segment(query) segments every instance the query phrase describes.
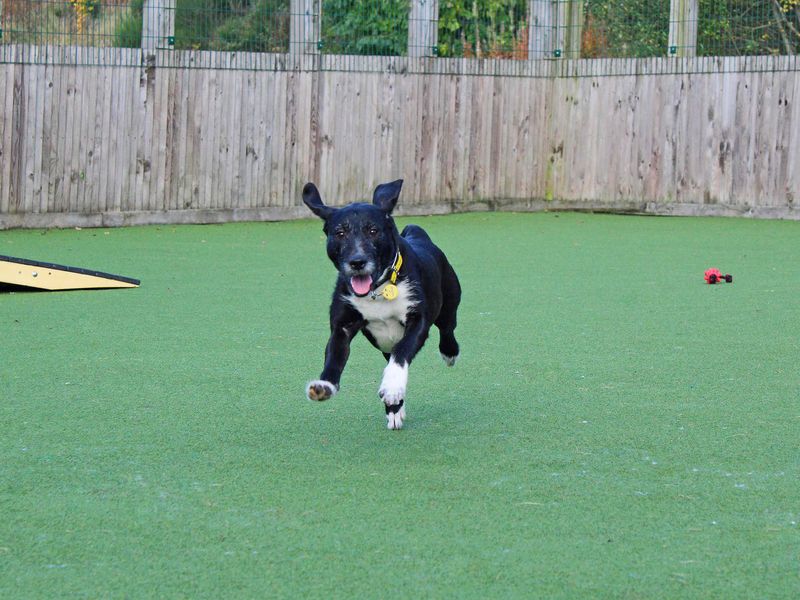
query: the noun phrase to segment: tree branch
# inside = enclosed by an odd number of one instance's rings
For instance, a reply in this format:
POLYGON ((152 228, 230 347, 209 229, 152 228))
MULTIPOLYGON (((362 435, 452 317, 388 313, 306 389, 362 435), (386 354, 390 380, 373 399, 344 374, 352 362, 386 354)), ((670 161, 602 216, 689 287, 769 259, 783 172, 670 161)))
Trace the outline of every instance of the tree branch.
MULTIPOLYGON (((792 30, 794 29, 783 10, 779 0, 773 0, 772 5, 772 9, 775 16, 784 46, 787 55, 791 55, 794 53, 792 44, 790 41, 786 32, 786 25, 792 30)), ((795 30, 794 33, 798 33, 795 30)))

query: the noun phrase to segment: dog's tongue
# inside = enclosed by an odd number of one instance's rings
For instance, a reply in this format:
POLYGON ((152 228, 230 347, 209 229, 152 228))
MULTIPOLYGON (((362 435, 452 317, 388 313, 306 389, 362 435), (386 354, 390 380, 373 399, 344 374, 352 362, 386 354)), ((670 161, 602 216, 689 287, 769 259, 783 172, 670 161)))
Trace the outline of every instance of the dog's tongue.
POLYGON ((367 275, 360 276, 355 276, 351 277, 350 282, 351 286, 356 294, 360 296, 366 295, 370 290, 372 282, 371 276, 367 275))

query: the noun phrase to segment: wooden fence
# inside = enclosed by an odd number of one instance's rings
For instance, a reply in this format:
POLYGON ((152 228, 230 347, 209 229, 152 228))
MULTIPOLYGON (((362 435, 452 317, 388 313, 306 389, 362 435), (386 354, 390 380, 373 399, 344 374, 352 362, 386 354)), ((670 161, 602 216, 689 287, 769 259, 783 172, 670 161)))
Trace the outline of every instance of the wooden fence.
MULTIPOLYGON (((367 198, 376 183, 401 177, 406 180, 400 207, 407 213, 441 213, 471 210, 585 209, 670 214, 717 214, 800 219, 800 76, 782 63, 796 57, 720 58, 711 69, 706 59, 661 58, 620 61, 618 69, 604 60, 603 71, 614 76, 591 76, 591 60, 562 63, 561 77, 506 76, 477 60, 444 61, 428 58, 387 58, 360 71, 326 68, 322 61, 337 57, 261 55, 251 60, 284 62, 244 69, 242 55, 161 51, 149 64, 141 50, 18 47, 17 52, 42 53, 41 59, 0 64, 0 228, 282 219, 309 215, 300 202, 300 191, 307 180, 317 182, 326 200, 336 204, 367 198), (76 52, 94 52, 93 67, 72 64, 76 52), (219 63, 219 69, 182 68, 198 59, 219 63)), ((351 66, 362 57, 346 57, 351 66)))

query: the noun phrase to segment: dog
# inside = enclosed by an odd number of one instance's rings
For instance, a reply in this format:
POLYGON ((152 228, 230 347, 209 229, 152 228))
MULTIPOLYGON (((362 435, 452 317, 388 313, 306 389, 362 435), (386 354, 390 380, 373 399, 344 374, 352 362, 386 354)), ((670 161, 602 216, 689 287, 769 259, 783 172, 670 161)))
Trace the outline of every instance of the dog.
POLYGON ((388 429, 401 429, 406 418, 405 404, 409 365, 424 344, 433 325, 439 329, 439 349, 445 364, 453 367, 459 355, 459 346, 454 334, 461 295, 461 288, 457 275, 444 254, 421 227, 409 224, 399 234, 392 215, 401 191, 403 179, 379 185, 374 190, 372 203, 354 203, 338 208, 325 205, 314 183, 304 185, 302 196, 304 204, 325 223, 323 229, 327 237, 327 253, 338 272, 330 310, 330 337, 326 345, 324 366, 320 378, 307 384, 305 396, 314 401, 326 401, 339 391, 341 376, 348 359, 351 341, 360 331, 388 360, 377 395, 384 403, 388 429))

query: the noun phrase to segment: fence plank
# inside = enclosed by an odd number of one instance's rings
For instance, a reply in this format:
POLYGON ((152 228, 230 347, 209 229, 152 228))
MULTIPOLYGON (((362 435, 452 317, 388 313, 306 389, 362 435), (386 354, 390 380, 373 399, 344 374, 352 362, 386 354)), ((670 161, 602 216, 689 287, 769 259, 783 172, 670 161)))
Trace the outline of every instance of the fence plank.
POLYGON ((194 178, 197 182, 199 192, 194 199, 193 208, 202 209, 208 209, 213 208, 213 198, 211 188, 212 184, 213 166, 214 125, 215 121, 213 109, 217 83, 218 70, 206 70, 203 75, 200 91, 201 102, 196 116, 200 122, 198 129, 199 134, 198 145, 195 155, 198 167, 194 172, 194 178))
POLYGON ((297 75, 293 72, 289 72, 283 77, 284 81, 281 87, 285 92, 284 101, 284 108, 278 116, 282 116, 282 133, 284 142, 283 151, 278 150, 278 175, 280 183, 279 190, 272 190, 276 195, 276 203, 280 206, 286 206, 290 201, 288 191, 291 187, 291 179, 289 173, 297 155, 297 131, 296 127, 297 119, 297 75))
POLYGON ((108 209, 118 213, 122 208, 123 184, 126 165, 124 159, 124 148, 128 148, 129 140, 126 127, 126 117, 129 112, 130 87, 127 82, 132 81, 136 75, 135 69, 113 69, 111 81, 112 91, 112 126, 110 131, 113 160, 108 161, 107 166, 110 170, 108 187, 110 196, 108 205, 108 209))
POLYGON ((60 193, 56 199, 56 210, 62 212, 75 212, 71 204, 71 199, 73 194, 75 166, 73 162, 75 155, 74 145, 80 117, 80 112, 77 100, 78 93, 77 86, 77 78, 80 70, 64 68, 63 75, 64 75, 61 99, 63 104, 63 109, 60 114, 63 124, 62 142, 60 151, 61 161, 61 178, 60 193))
POLYGON ((274 78, 269 74, 254 74, 254 99, 257 104, 251 105, 252 113, 256 116, 253 120, 253 135, 250 144, 253 149, 252 155, 253 175, 251 197, 248 207, 268 206, 268 188, 264 183, 270 158, 270 135, 268 125, 271 115, 274 99, 271 83, 274 78))
POLYGON ((104 68, 100 70, 101 76, 97 82, 102 99, 97 108, 95 135, 95 144, 93 160, 93 168, 96 184, 94 193, 93 204, 98 212, 105 212, 108 208, 108 169, 104 166, 110 163, 112 156, 110 135, 111 131, 111 111, 113 90, 111 86, 112 70, 104 68))
POLYGON ((263 191, 259 206, 278 206, 278 194, 281 187, 280 177, 282 173, 282 166, 280 162, 283 155, 280 149, 285 142, 284 136, 286 112, 286 95, 284 87, 286 83, 286 73, 274 73, 265 82, 264 92, 269 101, 269 111, 265 113, 264 126, 266 132, 264 152, 264 160, 261 166, 261 174, 260 181, 263 191))
POLYGON ((13 86, 11 74, 12 70, 7 64, 0 64, 0 215, 9 212, 9 205, 10 187, 8 183, 10 179, 10 169, 11 159, 10 155, 12 128, 11 118, 13 113, 13 86))
POLYGON ((201 162, 202 142, 205 125, 203 114, 203 102, 208 89, 207 82, 208 72, 204 71, 200 73, 188 72, 189 78, 188 90, 186 99, 187 107, 186 155, 184 175, 182 179, 180 208, 185 209, 200 209, 199 198, 201 193, 203 168, 201 162))
POLYGON ((777 98, 779 94, 779 87, 775 81, 774 73, 765 73, 761 80, 767 85, 760 86, 760 96, 758 101, 760 108, 760 113, 757 117, 762 126, 756 128, 757 144, 760 156, 760 160, 756 162, 757 168, 756 172, 760 195, 754 199, 760 205, 772 205, 775 198, 777 177, 781 177, 779 152, 780 144, 780 131, 778 127, 778 111, 777 98))
POLYGON ((81 160, 83 165, 81 178, 83 190, 81 204, 89 207, 89 211, 96 214, 102 212, 99 197, 99 188, 102 171, 103 151, 103 123, 104 95, 106 87, 103 82, 105 70, 99 67, 89 69, 89 78, 86 83, 91 89, 85 109, 86 115, 84 131, 83 135, 85 142, 81 152, 81 160))
POLYGON ((232 170, 227 162, 227 153, 229 152, 228 117, 230 113, 228 109, 228 102, 230 98, 230 76, 232 71, 226 69, 218 72, 218 84, 214 100, 213 118, 215 129, 214 141, 212 149, 213 153, 213 170, 211 176, 213 202, 210 206, 216 209, 226 208, 226 189, 230 190, 230 177, 232 170), (224 164, 227 168, 223 169, 224 164))
POLYGON ((40 121, 39 116, 41 109, 39 100, 38 87, 35 81, 37 67, 26 67, 22 75, 23 83, 21 98, 25 107, 23 114, 24 123, 23 128, 25 138, 22 148, 20 182, 23 191, 22 198, 22 210, 26 212, 38 212, 38 197, 34 203, 35 189, 36 155, 41 142, 41 132, 39 128, 40 121))
MULTIPOLYGON (((290 164, 289 183, 285 191, 284 206, 291 207, 296 203, 296 198, 301 197, 302 185, 301 180, 307 179, 311 176, 310 166, 313 162, 314 149, 311 144, 311 119, 313 82, 311 73, 306 72, 299 72, 296 77, 297 97, 294 128, 296 132, 296 151, 295 158, 290 164)), ((365 120, 369 119, 375 112, 370 112, 363 116, 365 120)))
POLYGON ((97 67, 89 67, 84 69, 79 85, 81 91, 79 95, 80 102, 79 107, 80 114, 77 135, 77 143, 75 183, 75 191, 74 204, 77 213, 82 209, 78 207, 88 207, 91 211, 90 191, 86 189, 88 185, 87 176, 87 157, 93 142, 94 133, 92 128, 94 120, 93 115, 97 90, 95 79, 97 67))
POLYGON ((176 89, 175 98, 177 116, 175 124, 174 137, 167 141, 172 143, 175 159, 172 170, 173 179, 170 183, 170 194, 172 206, 176 209, 185 210, 191 197, 191 185, 187 180, 187 174, 191 169, 191 150, 193 138, 193 106, 192 85, 195 78, 191 76, 191 71, 187 69, 174 70, 178 75, 179 84, 176 89))
POLYGON ((442 121, 440 135, 441 148, 439 152, 440 162, 440 174, 438 184, 440 198, 444 201, 448 201, 456 197, 454 190, 456 183, 454 169, 457 160, 456 153, 463 149, 457 146, 454 134, 458 129, 457 122, 461 115, 460 95, 462 91, 460 77, 451 75, 447 77, 447 84, 441 87, 441 97, 439 103, 442 121), (448 134, 453 135, 448 141, 448 134))
MULTIPOLYGON (((86 91, 83 85, 85 69, 71 71, 67 79, 68 91, 67 113, 65 117, 68 121, 67 130, 67 138, 65 142, 64 167, 64 204, 66 212, 79 212, 80 208, 78 184, 80 168, 79 157, 80 144, 82 133, 81 129, 83 117, 83 96, 86 91)), ((75 47, 74 52, 79 61, 82 56, 82 49, 75 47)))
MULTIPOLYGON (((787 147, 791 150, 796 150, 800 145, 800 127, 796 124, 800 123, 800 77, 795 77, 790 80, 793 84, 793 88, 785 101, 786 105, 791 108, 791 113, 788 117, 788 122, 781 125, 786 128, 790 135, 787 147)), ((784 200, 788 206, 797 207, 800 202, 800 159, 790 151, 787 156, 788 172, 783 193, 784 200)))
POLYGON ((121 211, 136 211, 137 179, 138 174, 137 165, 137 157, 142 130, 141 121, 143 76, 142 69, 142 62, 135 69, 135 75, 124 79, 125 89, 127 93, 127 101, 123 107, 125 134, 121 144, 125 181, 121 189, 120 207, 121 211))
POLYGON ((153 95, 149 106, 151 127, 150 152, 150 175, 149 184, 146 191, 148 210, 163 210, 167 208, 164 201, 164 181, 167 158, 167 151, 166 144, 162 141, 168 138, 166 130, 170 111, 167 95, 170 90, 170 69, 154 69, 153 76, 153 95))
POLYGON ((240 71, 230 71, 224 107, 227 124, 224 129, 225 137, 225 151, 221 165, 222 172, 226 174, 227 184, 221 189, 223 206, 229 210, 239 205, 239 187, 241 163, 239 149, 239 144, 241 137, 241 113, 238 109, 242 90, 241 80, 244 73, 240 71))
POLYGON ((24 73, 25 67, 21 65, 14 65, 12 80, 12 95, 11 118, 12 132, 10 150, 10 168, 9 177, 10 197, 9 212, 15 213, 24 212, 22 204, 24 196, 23 181, 23 155, 25 147, 26 134, 25 127, 25 115, 26 107, 24 99, 24 73))

